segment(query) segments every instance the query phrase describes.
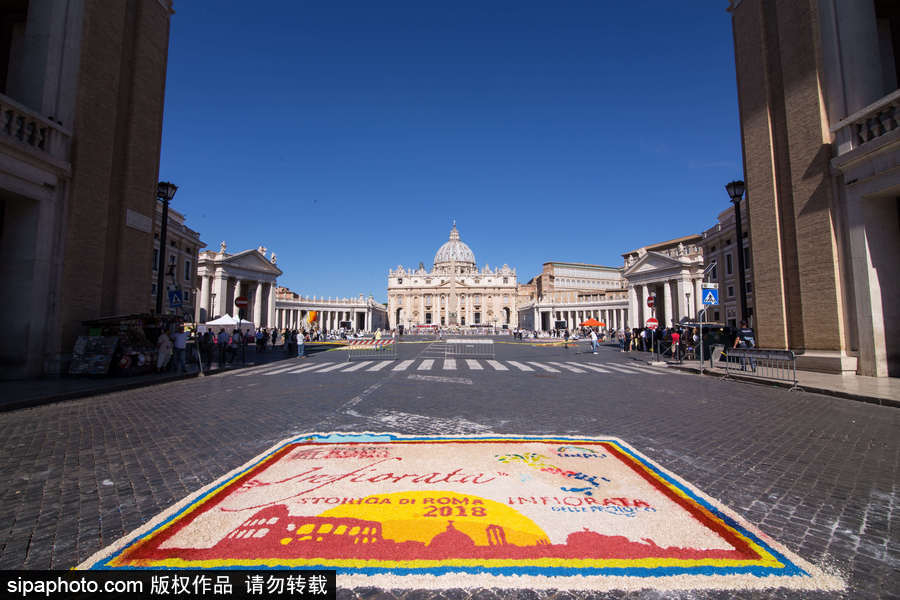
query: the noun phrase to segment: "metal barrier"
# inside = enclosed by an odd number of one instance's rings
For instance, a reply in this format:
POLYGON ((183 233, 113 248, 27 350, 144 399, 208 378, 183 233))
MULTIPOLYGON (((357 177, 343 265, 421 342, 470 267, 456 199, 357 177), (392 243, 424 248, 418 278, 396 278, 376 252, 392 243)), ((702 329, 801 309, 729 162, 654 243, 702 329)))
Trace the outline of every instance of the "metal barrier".
POLYGON ((348 361, 367 359, 398 359, 397 348, 398 344, 391 338, 379 340, 366 339, 368 340, 351 340, 347 342, 348 357, 348 361))
POLYGON ((722 355, 725 363, 726 377, 735 374, 789 382, 792 384, 791 390, 798 388, 798 383, 796 365, 796 358, 793 352, 789 350, 775 350, 736 348, 723 351, 722 355))
POLYGON ((445 358, 478 358, 495 359, 494 341, 490 339, 470 339, 452 338, 446 340, 445 358))

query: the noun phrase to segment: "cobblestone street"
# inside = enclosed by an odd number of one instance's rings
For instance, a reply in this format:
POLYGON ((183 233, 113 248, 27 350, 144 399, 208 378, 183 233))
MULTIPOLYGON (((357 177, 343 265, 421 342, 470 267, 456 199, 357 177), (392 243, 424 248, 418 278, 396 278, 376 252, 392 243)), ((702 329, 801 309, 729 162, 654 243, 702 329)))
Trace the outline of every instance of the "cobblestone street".
MULTIPOLYGON (((730 507, 802 557, 848 579, 847 598, 892 598, 900 593, 900 535, 896 508, 900 465, 900 410, 888 407, 676 372, 638 371, 631 356, 604 347, 597 356, 562 349, 510 344, 498 346, 497 361, 502 365, 532 363, 606 365, 610 373, 497 370, 460 366, 451 378, 383 368, 376 371, 297 373, 233 372, 0 414, 0 467, 5 483, 1 505, 0 568, 67 569, 145 522, 175 502, 286 437, 309 431, 396 431, 402 433, 484 433, 609 435, 619 437, 730 507)), ((361 589, 340 591, 338 598, 494 598, 569 598, 568 593, 489 590, 452 590, 435 593, 361 589)), ((430 361, 428 344, 402 344, 398 361, 430 361)), ((345 359, 342 353, 326 352, 304 361, 310 363, 345 359)), ((732 597, 736 594, 696 592, 665 597, 732 597)), ((738 597, 772 597, 770 591, 738 597)))

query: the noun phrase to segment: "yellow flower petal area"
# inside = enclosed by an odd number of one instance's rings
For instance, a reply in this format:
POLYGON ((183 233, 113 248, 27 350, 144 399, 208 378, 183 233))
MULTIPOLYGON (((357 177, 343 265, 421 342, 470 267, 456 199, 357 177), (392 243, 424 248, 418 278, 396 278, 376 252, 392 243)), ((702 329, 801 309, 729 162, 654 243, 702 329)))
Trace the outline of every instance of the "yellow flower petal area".
POLYGON ((549 539, 545 532, 531 520, 510 507, 495 501, 475 496, 449 491, 434 490, 400 492, 367 496, 361 504, 343 504, 321 513, 320 517, 348 517, 376 521, 382 523, 382 537, 400 543, 407 541, 417 541, 427 544, 438 534, 447 530, 448 521, 453 521, 453 527, 471 538, 477 546, 488 546, 487 527, 493 524, 503 528, 507 543, 522 546, 534 545, 540 542, 549 543, 549 539))

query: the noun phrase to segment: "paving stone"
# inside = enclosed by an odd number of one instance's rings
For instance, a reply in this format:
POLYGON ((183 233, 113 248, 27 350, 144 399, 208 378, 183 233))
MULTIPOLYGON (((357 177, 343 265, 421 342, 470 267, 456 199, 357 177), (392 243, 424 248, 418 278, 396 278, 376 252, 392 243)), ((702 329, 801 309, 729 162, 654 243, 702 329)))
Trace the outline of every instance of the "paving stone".
MULTIPOLYGON (((0 414, 0 476, 7 484, 0 492, 0 568, 69 568, 184 497, 284 438, 303 431, 385 428, 375 415, 392 411, 421 415, 423 420, 463 418, 502 433, 611 435, 619 437, 727 505, 808 560, 833 567, 848 575, 848 598, 896 597, 900 579, 900 531, 896 508, 896 482, 900 480, 900 410, 830 397, 679 374, 609 378, 567 373, 550 378, 524 374, 472 374, 475 386, 429 385, 426 404, 422 400, 424 386, 397 375, 361 371, 333 377, 241 377, 217 375, 0 414), (354 408, 359 417, 343 414, 338 407, 379 379, 385 385, 354 408)), ((780 590, 741 593, 700 591, 658 594, 650 592, 570 593, 559 590, 470 590, 410 591, 364 589, 340 591, 342 599, 466 600, 473 597, 531 600, 603 598, 797 598, 780 590)), ((503 346, 497 360, 582 360, 577 354, 567 359, 560 349, 503 346)), ((617 352, 583 359, 601 362, 629 360, 617 352)), ((431 433, 412 422, 400 425, 405 433, 431 433)), ((412 358, 423 346, 400 346, 412 358)), ((838 598, 839 594, 804 594, 804 598, 838 598)))

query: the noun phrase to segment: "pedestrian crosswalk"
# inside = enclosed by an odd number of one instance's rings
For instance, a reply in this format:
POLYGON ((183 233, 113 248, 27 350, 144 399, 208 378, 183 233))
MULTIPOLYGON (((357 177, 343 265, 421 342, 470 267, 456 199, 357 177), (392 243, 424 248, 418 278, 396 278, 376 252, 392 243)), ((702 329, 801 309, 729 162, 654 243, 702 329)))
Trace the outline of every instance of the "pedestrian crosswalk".
POLYGON ((285 365, 283 361, 272 365, 256 367, 236 374, 240 377, 255 376, 293 375, 298 374, 308 375, 324 373, 338 373, 392 371, 466 371, 473 372, 540 373, 594 375, 598 374, 611 375, 661 375, 665 370, 638 363, 629 364, 608 362, 598 363, 567 361, 524 361, 484 359, 441 359, 421 357, 417 359, 395 360, 368 360, 357 362, 313 362, 285 365))

